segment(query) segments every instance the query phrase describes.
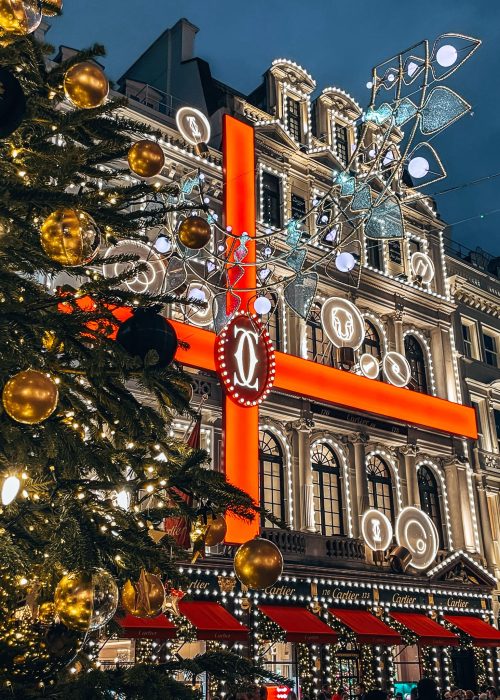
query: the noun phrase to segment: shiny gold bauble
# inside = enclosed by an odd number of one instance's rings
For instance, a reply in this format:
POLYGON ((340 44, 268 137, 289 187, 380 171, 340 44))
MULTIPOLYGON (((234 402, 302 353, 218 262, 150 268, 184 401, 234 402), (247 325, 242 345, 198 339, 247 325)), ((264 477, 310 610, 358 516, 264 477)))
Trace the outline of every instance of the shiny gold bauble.
POLYGON ((134 616, 144 618, 149 618, 157 616, 161 612, 165 598, 165 590, 161 580, 158 576, 142 570, 138 581, 134 583, 128 580, 122 588, 121 601, 122 605, 126 612, 134 616))
POLYGON ((220 544, 224 541, 227 531, 227 524, 224 515, 220 514, 213 518, 208 517, 208 529, 205 536, 205 545, 209 547, 215 546, 220 544))
POLYGON ((0 0, 0 29, 10 34, 21 36, 29 34, 37 29, 42 19, 41 4, 41 0, 0 0))
POLYGON ((5 384, 2 394, 2 401, 5 410, 10 417, 20 423, 31 425, 37 424, 49 418, 56 408, 58 400, 58 391, 57 386, 53 380, 45 374, 36 370, 29 369, 16 374, 5 384))
POLYGON ((89 572, 78 571, 72 572, 63 577, 57 586, 54 597, 55 611, 61 622, 70 630, 83 631, 90 631, 98 629, 104 625, 112 618, 116 611, 118 603, 118 588, 111 574, 107 570, 95 568, 89 572))
POLYGON ((83 109, 90 109, 100 107, 105 101, 109 92, 109 83, 102 69, 93 63, 89 62, 83 62, 74 65, 67 71, 64 77, 64 90, 67 97, 76 107, 83 109))
POLYGON ((63 0, 44 0, 44 4, 42 9, 43 15, 52 17, 61 14, 63 7, 63 0))
POLYGON ((40 604, 37 615, 37 620, 43 625, 50 625, 54 622, 55 614, 55 604, 52 602, 45 602, 40 604))
POLYGON ((130 169, 139 176, 145 178, 150 178, 160 174, 165 163, 165 156, 163 150, 159 144, 154 141, 148 140, 141 140, 134 144, 130 149, 128 153, 128 161, 130 169))
POLYGON ((62 209, 54 212, 43 222, 41 229, 41 244, 44 251, 51 260, 67 267, 72 267, 85 265, 91 262, 97 254, 100 243, 100 233, 93 219, 86 213, 80 210, 70 209, 62 209))
POLYGON ((265 539, 260 538, 256 538, 241 545, 237 550, 234 561, 234 569, 237 577, 241 583, 249 588, 257 590, 263 590, 276 583, 283 571, 283 558, 279 549, 271 542, 265 539))
POLYGON ((208 243, 211 237, 211 228, 207 220, 197 216, 191 216, 184 219, 181 223, 178 229, 178 236, 181 243, 186 247, 192 249, 201 249, 208 243))

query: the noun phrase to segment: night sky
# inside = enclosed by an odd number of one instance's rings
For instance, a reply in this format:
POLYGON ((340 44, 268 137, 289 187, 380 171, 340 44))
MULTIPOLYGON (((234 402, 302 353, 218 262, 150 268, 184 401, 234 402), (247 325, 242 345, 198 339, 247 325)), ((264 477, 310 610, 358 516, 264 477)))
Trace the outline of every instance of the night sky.
MULTIPOLYGON (((107 47, 108 55, 104 62, 110 78, 115 79, 168 27, 184 16, 200 28, 196 41, 196 54, 210 63, 213 76, 243 92, 249 92, 259 84, 262 74, 276 57, 290 58, 301 65, 316 79, 318 91, 330 85, 345 89, 364 107, 370 96, 366 86, 373 66, 425 38, 432 39, 445 32, 461 33, 480 38, 484 43, 473 57, 446 83, 473 105, 473 116, 466 116, 432 141, 448 173, 448 178, 427 188, 430 194, 500 172, 500 0, 263 0, 73 0, 64 0, 65 11, 62 18, 54 18, 47 40, 56 46, 64 44, 78 49, 99 41, 107 47)), ((479 246, 500 256, 500 176, 479 184, 436 196, 436 201, 443 218, 453 225, 453 239, 472 248, 479 246)))

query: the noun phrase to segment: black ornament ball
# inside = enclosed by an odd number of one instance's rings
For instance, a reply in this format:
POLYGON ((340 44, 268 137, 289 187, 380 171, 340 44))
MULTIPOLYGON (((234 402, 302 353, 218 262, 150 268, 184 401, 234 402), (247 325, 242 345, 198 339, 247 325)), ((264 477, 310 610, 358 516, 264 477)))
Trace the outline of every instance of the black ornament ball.
POLYGON ((53 657, 62 661, 62 663, 69 663, 75 657, 83 643, 85 635, 71 630, 61 623, 53 623, 47 630, 45 636, 45 643, 48 653, 53 657))
POLYGON ((24 93, 20 83, 14 75, 4 68, 0 68, 0 138, 4 138, 9 136, 19 127, 22 122, 26 112, 26 101, 24 93))
POLYGON ((134 315, 120 326, 117 336, 117 341, 131 356, 140 357, 143 362, 148 353, 153 350, 158 354, 158 360, 154 366, 163 368, 168 366, 173 361, 177 348, 177 336, 172 324, 153 310, 145 308, 139 308, 134 311, 134 315))

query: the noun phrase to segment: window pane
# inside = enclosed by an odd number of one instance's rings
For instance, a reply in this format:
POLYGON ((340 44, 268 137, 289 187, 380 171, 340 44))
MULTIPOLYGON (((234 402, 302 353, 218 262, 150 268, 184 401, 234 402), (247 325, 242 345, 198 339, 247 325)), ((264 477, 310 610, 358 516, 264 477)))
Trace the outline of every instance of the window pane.
POLYGON ((341 125, 337 124, 335 126, 335 138, 336 152, 339 159, 346 166, 348 162, 348 133, 347 128, 341 125))
POLYGON ((496 338, 489 334, 483 332, 483 339, 485 351, 485 357, 486 363, 492 366, 498 366, 497 349, 497 345, 496 338))
POLYGON ((392 482, 392 478, 388 467, 382 459, 377 455, 371 455, 366 466, 370 507, 381 510, 392 522, 394 518, 393 489, 392 482))
POLYGON ((315 522, 322 535, 329 536, 343 534, 341 477, 340 465, 333 449, 327 443, 320 443, 315 446, 311 456, 315 498, 315 522))
POLYGON ((405 350, 406 357, 410 365, 412 377, 412 381, 409 386, 410 389, 423 393, 428 393, 428 387, 426 365, 424 354, 422 347, 418 340, 413 335, 407 335, 404 340, 405 350))
POLYGON ((266 223, 276 227, 281 227, 281 191, 280 180, 277 176, 264 172, 262 176, 262 185, 263 189, 262 196, 263 203, 262 220, 266 223))
POLYGON ((498 447, 500 451, 500 410, 498 409, 494 409, 493 414, 494 412, 494 417, 496 432, 496 434, 498 442, 498 447))
POLYGON ((388 244, 388 249, 389 257, 390 261, 400 265, 402 261, 402 253, 400 241, 390 241, 388 244))
MULTIPOLYGON (((281 520, 285 520, 284 497, 284 465, 281 447, 275 437, 268 431, 260 431, 259 434, 260 445, 259 456, 260 478, 261 506, 272 513, 281 520)), ((261 517, 261 525, 265 527, 274 527, 273 524, 263 517, 261 517)))
POLYGON ((299 101, 287 97, 287 125, 290 135, 297 141, 301 141, 301 117, 300 112, 301 106, 299 101))

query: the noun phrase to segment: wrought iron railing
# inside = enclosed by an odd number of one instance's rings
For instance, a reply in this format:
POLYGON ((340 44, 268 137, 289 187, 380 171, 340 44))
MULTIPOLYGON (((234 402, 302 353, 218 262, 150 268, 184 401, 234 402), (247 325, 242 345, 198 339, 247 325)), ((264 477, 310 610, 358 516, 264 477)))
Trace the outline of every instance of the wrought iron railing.
POLYGON ((172 95, 164 92, 148 84, 146 84, 137 92, 133 84, 127 84, 126 89, 126 95, 129 99, 137 102, 161 114, 174 118, 177 110, 186 103, 172 95))

